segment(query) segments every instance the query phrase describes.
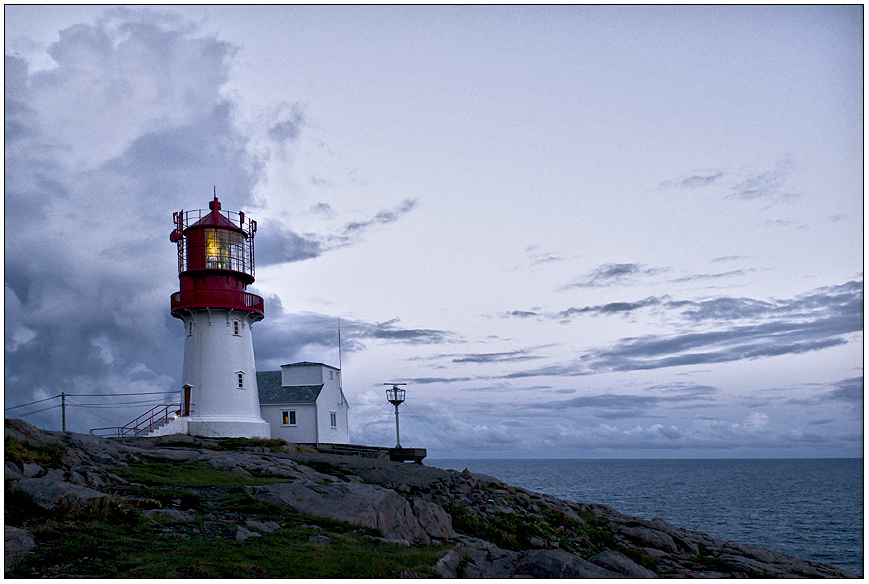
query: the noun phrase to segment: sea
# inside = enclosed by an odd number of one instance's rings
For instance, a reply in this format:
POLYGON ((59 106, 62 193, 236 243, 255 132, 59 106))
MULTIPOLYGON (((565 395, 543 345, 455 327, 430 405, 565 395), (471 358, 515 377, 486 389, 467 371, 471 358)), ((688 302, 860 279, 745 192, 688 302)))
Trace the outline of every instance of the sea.
POLYGON ((722 540, 751 544, 840 568, 862 577, 864 573, 863 552, 863 458, 857 459, 734 459, 648 460, 573 460, 555 459, 469 460, 426 459, 425 465, 446 469, 465 470, 491 476, 514 486, 576 502, 605 504, 622 513, 645 519, 661 518, 675 526, 703 532, 722 540))

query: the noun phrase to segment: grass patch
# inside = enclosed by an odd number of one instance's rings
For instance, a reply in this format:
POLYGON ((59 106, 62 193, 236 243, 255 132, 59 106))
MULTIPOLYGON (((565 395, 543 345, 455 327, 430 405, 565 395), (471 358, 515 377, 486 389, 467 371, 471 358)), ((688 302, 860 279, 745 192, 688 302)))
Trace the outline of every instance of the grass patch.
POLYGON ((444 505, 444 509, 451 515, 453 528, 457 532, 489 541, 504 549, 519 551, 533 547, 530 542, 531 538, 538 537, 544 540, 548 538, 552 530, 543 521, 524 518, 510 514, 490 514, 484 519, 472 514, 463 507, 452 505, 444 505))
POLYGON ((222 497, 210 498, 208 503, 224 516, 213 520, 201 518, 193 522, 168 527, 158 522, 140 521, 131 523, 108 516, 82 518, 72 521, 37 522, 29 528, 37 539, 38 547, 35 552, 21 561, 7 576, 21 578, 52 577, 177 578, 392 578, 406 575, 421 577, 436 576, 432 568, 448 547, 408 547, 381 543, 371 537, 377 531, 322 518, 292 513, 287 509, 253 500, 234 492, 224 492, 222 497), (276 521, 282 526, 278 531, 240 542, 234 540, 234 526, 252 518, 276 521), (328 544, 310 543, 309 538, 314 534, 325 535, 336 542, 328 544), (236 516, 236 522, 224 520, 228 516, 236 516))
POLYGON ((12 460, 20 465, 24 463, 31 463, 50 468, 58 468, 61 466, 60 461, 67 449, 65 445, 57 443, 53 444, 47 443, 41 443, 37 446, 13 437, 7 436, 4 440, 4 458, 7 460, 12 460))
POLYGON ((226 438, 222 439, 218 439, 219 450, 238 451, 243 450, 264 448, 272 452, 280 452, 287 446, 287 442, 281 439, 240 438, 226 438))
POLYGON ((217 469, 194 462, 186 462, 181 464, 151 463, 137 463, 118 469, 118 474, 128 481, 154 486, 193 487, 213 486, 225 488, 247 485, 264 485, 285 482, 286 478, 272 477, 249 477, 227 470, 217 469))

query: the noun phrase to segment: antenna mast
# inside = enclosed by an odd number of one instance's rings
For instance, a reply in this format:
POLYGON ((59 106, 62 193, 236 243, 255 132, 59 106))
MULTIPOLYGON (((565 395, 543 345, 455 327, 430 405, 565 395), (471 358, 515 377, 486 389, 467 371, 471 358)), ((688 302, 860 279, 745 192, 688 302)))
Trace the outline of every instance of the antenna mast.
POLYGON ((342 367, 342 361, 341 340, 340 317, 338 317, 338 339, 339 361, 339 370, 343 370, 342 367))

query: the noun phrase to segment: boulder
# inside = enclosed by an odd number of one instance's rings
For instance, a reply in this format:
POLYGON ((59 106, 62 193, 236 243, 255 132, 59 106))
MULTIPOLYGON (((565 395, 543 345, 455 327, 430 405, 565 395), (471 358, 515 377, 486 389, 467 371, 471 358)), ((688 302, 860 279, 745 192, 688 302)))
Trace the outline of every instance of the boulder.
POLYGON ((12 487, 24 492, 30 496, 36 505, 48 511, 61 510, 67 510, 92 503, 107 498, 105 494, 90 488, 46 477, 19 479, 13 482, 12 487))
POLYGON ((434 568, 434 570, 444 578, 457 578, 457 569, 462 561, 463 557, 461 546, 456 546, 439 559, 434 568))
POLYGON ((263 536, 258 532, 249 530, 241 525, 237 525, 235 529, 234 534, 236 541, 244 541, 251 538, 258 538, 263 536))
POLYGON ((589 559, 589 561, 608 570, 619 573, 625 576, 633 578, 655 578, 658 576, 653 572, 637 564, 633 561, 619 552, 612 550, 606 550, 589 559))
POLYGON ((515 567, 515 574, 530 576, 536 578, 621 578, 625 575, 601 567, 572 554, 560 549, 551 550, 533 550, 525 553, 515 567))
POLYGON ((280 529, 280 525, 276 522, 270 521, 263 522, 255 520, 247 520, 246 525, 251 529, 255 529, 259 531, 270 533, 276 531, 280 529))
POLYGON ((25 478, 35 478, 45 471, 41 466, 37 464, 24 462, 22 465, 22 473, 25 478))
POLYGON ((164 521, 168 523, 183 523, 192 521, 192 516, 182 511, 175 509, 151 509, 144 511, 144 515, 150 518, 164 521))
POLYGON ((22 470, 15 462, 10 460, 6 460, 5 463, 4 479, 10 479, 23 478, 22 470))
POLYGON ((414 497, 411 501, 413 513, 425 530, 429 537, 436 539, 455 539, 457 535, 452 527, 452 518, 443 508, 436 504, 422 499, 418 497, 414 497))
POLYGON ((9 571, 13 566, 16 561, 33 551, 37 546, 33 537, 29 532, 19 528, 4 525, 4 571, 9 571))
POLYGON ((43 431, 20 419, 5 419, 5 437, 10 437, 27 443, 34 446, 45 444, 62 444, 62 440, 51 433, 43 431))
POLYGON ((613 521, 612 525, 615 532, 624 536, 643 547, 649 547, 661 550, 670 553, 675 553, 679 551, 679 548, 671 536, 664 532, 640 525, 629 527, 613 521))
POLYGON ((416 505, 422 512, 423 518, 417 517, 411 504, 403 497, 391 490, 368 484, 352 482, 341 482, 324 485, 306 481, 291 483, 279 483, 271 485, 243 488, 250 496, 273 503, 282 504, 300 512, 379 529, 387 539, 406 540, 415 543, 430 545, 431 539, 428 529, 438 538, 452 532, 451 522, 445 511, 442 516, 426 505, 416 505))

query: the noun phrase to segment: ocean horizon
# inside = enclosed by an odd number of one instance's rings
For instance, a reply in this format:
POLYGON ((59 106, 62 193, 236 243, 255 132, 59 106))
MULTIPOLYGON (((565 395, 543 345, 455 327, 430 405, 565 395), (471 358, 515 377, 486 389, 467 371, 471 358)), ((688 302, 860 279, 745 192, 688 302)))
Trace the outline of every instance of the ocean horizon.
POLYGON ((718 539, 756 545, 807 560, 820 562, 863 576, 863 458, 707 458, 703 459, 426 459, 427 465, 445 469, 462 470, 488 475, 515 486, 580 503, 595 503, 607 505, 622 513, 645 519, 660 518, 677 527, 704 532, 718 539))

